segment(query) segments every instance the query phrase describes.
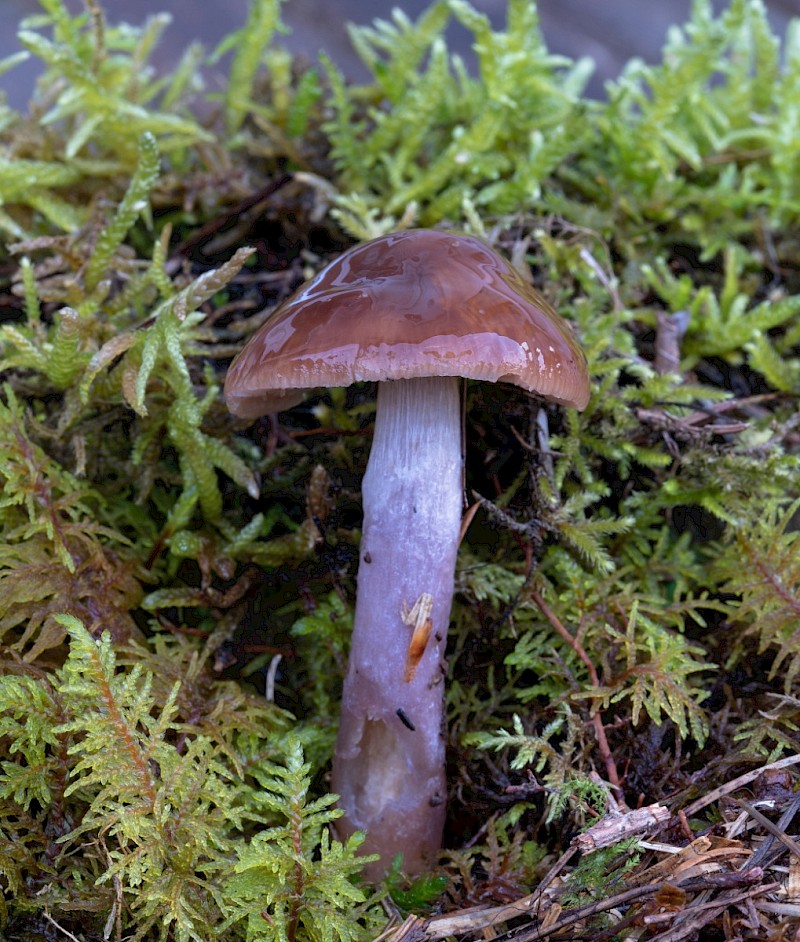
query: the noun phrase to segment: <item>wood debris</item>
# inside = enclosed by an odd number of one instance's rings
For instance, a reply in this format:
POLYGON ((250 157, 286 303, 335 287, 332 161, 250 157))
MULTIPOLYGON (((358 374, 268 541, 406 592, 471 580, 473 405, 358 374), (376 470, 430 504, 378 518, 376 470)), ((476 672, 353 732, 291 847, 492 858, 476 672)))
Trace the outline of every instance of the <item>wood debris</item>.
POLYGON ((605 816, 587 831, 577 836, 575 841, 581 853, 587 853, 605 847, 611 846, 634 835, 652 831, 670 819, 669 809, 662 805, 656 804, 623 813, 613 813, 605 816))
POLYGON ((532 891, 502 905, 478 905, 431 917, 412 916, 383 933, 379 942, 437 942, 448 938, 463 942, 537 942, 578 939, 601 942, 680 942, 711 938, 742 942, 800 942, 800 837, 794 836, 800 824, 800 796, 791 788, 769 793, 769 775, 800 763, 800 754, 743 774, 703 797, 684 803, 677 800, 671 808, 658 804, 630 811, 615 808, 577 838, 532 891), (637 835, 638 862, 620 878, 611 873, 605 884, 576 897, 571 879, 578 861, 637 835), (694 815, 713 804, 715 813, 705 815, 706 825, 694 815))

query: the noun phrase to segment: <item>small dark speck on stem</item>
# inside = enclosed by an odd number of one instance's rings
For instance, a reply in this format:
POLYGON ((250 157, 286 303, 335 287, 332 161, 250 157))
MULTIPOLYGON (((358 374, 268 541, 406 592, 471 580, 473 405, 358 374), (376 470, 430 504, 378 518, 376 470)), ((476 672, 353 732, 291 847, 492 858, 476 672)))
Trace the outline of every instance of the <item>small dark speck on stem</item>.
POLYGON ((402 708, 398 708, 396 712, 403 725, 407 727, 411 731, 415 731, 416 729, 415 725, 411 721, 405 712, 402 708))

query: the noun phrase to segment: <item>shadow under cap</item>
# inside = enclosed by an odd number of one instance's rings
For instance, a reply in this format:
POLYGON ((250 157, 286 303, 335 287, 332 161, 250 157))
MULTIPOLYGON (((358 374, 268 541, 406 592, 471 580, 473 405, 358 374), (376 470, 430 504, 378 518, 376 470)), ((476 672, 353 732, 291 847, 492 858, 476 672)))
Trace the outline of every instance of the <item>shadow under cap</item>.
POLYGON ((513 267, 476 238, 433 230, 410 230, 381 237, 344 253, 283 303, 249 341, 230 366, 223 389, 229 410, 239 417, 250 418, 292 407, 302 399, 305 391, 318 387, 346 386, 359 381, 378 381, 433 376, 455 376, 493 382, 508 382, 552 400, 582 410, 589 400, 589 384, 585 358, 568 326, 543 297, 523 280, 513 267))

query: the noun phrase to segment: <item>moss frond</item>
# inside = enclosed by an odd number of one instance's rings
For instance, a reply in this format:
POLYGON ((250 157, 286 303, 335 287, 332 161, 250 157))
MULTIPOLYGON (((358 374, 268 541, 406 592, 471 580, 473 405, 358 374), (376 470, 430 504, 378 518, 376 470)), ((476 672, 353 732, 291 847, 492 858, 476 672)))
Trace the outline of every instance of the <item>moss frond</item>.
POLYGON ((0 678, 0 733, 10 744, 0 796, 35 814, 42 825, 12 853, 13 824, 0 813, 0 848, 10 851, 3 867, 10 885, 20 892, 22 879, 40 881, 48 871, 47 857, 73 859, 81 880, 70 887, 51 886, 38 896, 36 906, 77 910, 104 900, 120 929, 130 923, 134 938, 147 938, 152 931, 187 942, 206 938, 208 926, 247 919, 258 938, 278 923, 292 940, 299 928, 307 939, 355 939, 361 932, 352 921, 352 908, 360 905, 367 920, 366 895, 351 881, 365 862, 356 856, 358 836, 344 846, 330 839, 326 827, 339 814, 330 808, 334 798, 310 798, 310 772, 296 735, 284 740, 287 718, 276 708, 259 711, 259 727, 247 722, 247 700, 230 701, 231 721, 221 726, 223 699, 214 705, 197 699, 190 724, 185 695, 198 680, 196 664, 166 686, 142 662, 121 666, 107 633, 96 639, 76 617, 56 616, 70 638, 70 652, 49 690, 25 673, 0 678), (207 733, 194 728, 201 713, 207 733))

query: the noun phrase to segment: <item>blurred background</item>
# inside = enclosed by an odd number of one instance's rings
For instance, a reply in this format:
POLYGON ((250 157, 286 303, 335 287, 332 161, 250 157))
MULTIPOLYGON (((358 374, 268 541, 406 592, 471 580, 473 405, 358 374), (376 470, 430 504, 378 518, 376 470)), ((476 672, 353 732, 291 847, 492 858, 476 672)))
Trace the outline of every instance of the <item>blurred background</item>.
MULTIPOLYGON (((596 97, 602 96, 605 80, 616 77, 626 61, 636 55, 650 62, 658 60, 669 26, 685 22, 691 9, 691 0, 538 0, 542 30, 550 51, 576 58, 589 55, 597 66, 588 92, 596 97)), ((285 46, 314 60, 322 49, 353 79, 363 78, 359 60, 349 45, 346 23, 369 24, 376 18, 389 18, 393 8, 398 6, 414 19, 429 5, 429 0, 287 0, 282 13, 292 32, 284 38, 285 46)), ((220 38, 244 23, 248 0, 101 0, 110 21, 141 25, 149 15, 168 10, 173 19, 154 57, 155 63, 170 64, 192 40, 200 40, 209 51, 220 38)), ((41 11, 37 0, 0 0, 0 9, 5 13, 5 25, 0 34, 0 59, 16 51, 16 25, 22 17, 41 11)), ((36 64, 27 62, 0 76, 0 85, 14 106, 21 109, 27 101, 36 77, 36 64)), ((774 30, 782 37, 791 16, 800 16, 800 0, 766 0, 774 30)), ((504 23, 506 0, 470 0, 475 7, 487 13, 497 27, 504 23)), ((451 47, 469 59, 469 37, 454 30, 450 37, 451 47)), ((66 0, 69 9, 82 10, 81 0, 66 0)), ((726 0, 714 0, 715 10, 725 9, 726 0)))

